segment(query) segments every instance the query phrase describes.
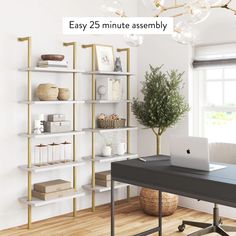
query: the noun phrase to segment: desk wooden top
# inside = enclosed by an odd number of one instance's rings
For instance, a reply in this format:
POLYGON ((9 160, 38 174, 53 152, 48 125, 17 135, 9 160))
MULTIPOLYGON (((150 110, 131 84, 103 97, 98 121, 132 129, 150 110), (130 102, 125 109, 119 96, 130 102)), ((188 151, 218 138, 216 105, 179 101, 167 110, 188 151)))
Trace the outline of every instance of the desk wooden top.
POLYGON ((210 172, 190 169, 179 167, 171 166, 170 160, 147 162, 143 162, 137 159, 118 162, 113 162, 111 165, 111 171, 112 179, 122 182, 129 183, 135 185, 156 189, 198 199, 229 206, 236 207, 236 165, 231 165, 225 164, 226 168, 210 172))

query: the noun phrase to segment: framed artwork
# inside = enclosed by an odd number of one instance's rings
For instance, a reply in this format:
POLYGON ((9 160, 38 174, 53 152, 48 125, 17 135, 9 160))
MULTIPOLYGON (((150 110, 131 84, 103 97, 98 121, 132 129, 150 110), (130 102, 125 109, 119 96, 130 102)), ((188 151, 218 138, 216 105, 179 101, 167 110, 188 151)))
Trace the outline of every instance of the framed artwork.
POLYGON ((108 45, 109 46, 103 45, 96 45, 96 69, 99 71, 103 71, 110 72, 114 71, 114 56, 113 47, 108 45))

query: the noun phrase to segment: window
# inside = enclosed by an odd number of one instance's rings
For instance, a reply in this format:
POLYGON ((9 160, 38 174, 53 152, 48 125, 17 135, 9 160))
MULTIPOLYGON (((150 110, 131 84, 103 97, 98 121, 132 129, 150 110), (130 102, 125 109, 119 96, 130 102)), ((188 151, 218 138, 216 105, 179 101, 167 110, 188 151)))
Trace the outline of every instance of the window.
POLYGON ((235 66, 209 67, 204 68, 194 71, 193 92, 194 93, 193 100, 193 113, 194 135, 208 137, 211 142, 225 142, 236 143, 236 64, 235 66))

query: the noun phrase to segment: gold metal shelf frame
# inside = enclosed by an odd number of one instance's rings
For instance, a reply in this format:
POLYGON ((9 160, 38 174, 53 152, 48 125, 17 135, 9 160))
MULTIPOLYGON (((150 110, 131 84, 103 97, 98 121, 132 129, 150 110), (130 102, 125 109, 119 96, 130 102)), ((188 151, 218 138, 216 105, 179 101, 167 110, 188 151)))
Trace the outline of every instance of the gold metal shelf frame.
MULTIPOLYGON (((95 148, 95 138, 96 132, 92 132, 91 134, 92 138, 92 154, 91 159, 92 177, 91 181, 92 199, 92 210, 94 213, 96 204, 95 203, 95 198, 96 190, 95 192, 96 187, 95 182, 95 161, 96 157, 95 148)), ((130 79, 133 74, 130 73, 130 48, 121 48, 116 50, 118 51, 116 52, 125 52, 126 54, 126 60, 127 72, 123 73, 127 78, 127 93, 126 98, 128 102, 131 98, 131 94, 130 79)), ((85 48, 89 48, 91 49, 92 59, 92 66, 91 70, 96 71, 96 44, 91 44, 87 45, 82 45, 82 48, 87 49, 85 48)), ((92 101, 96 101, 96 75, 100 74, 96 72, 96 73, 91 73, 92 81, 92 101)), ((96 116, 95 112, 96 106, 96 102, 91 104, 92 108, 92 129, 90 130, 96 130, 96 116)), ((130 125, 131 111, 131 103, 127 102, 127 127, 131 126, 130 125)), ((127 130, 127 153, 130 153, 131 146, 130 145, 130 130, 127 130)), ((129 202, 130 196, 130 186, 127 186, 127 199, 129 202)))
MULTIPOLYGON (((70 104, 73 104, 73 129, 71 133, 73 136, 73 161, 75 164, 77 155, 76 149, 77 143, 76 137, 78 132, 76 129, 77 127, 76 121, 77 119, 77 101, 77 89, 76 91, 77 83, 77 73, 78 75, 77 66, 77 42, 70 42, 68 43, 63 43, 64 46, 72 46, 73 52, 73 70, 71 70, 73 77, 73 101, 75 101, 70 104)), ((35 103, 32 100, 32 82, 31 73, 34 71, 27 70, 28 85, 28 89, 27 110, 27 118, 28 116, 27 123, 27 143, 28 151, 27 149, 28 156, 27 165, 27 169, 32 169, 32 138, 34 138, 31 127, 32 121, 31 119, 32 115, 31 106, 35 103)), ((20 42, 27 42, 27 68, 31 68, 32 42, 31 37, 21 37, 17 39, 20 42)), ((28 171, 28 187, 27 202, 32 202, 32 171, 28 171)), ((76 193, 78 192, 77 183, 77 165, 73 165, 73 187, 76 193)), ((77 207, 77 203, 76 201, 77 197, 83 196, 83 194, 75 194, 72 196, 73 202, 73 216, 76 217, 77 207)), ((28 229, 30 229, 32 224, 32 204, 28 204, 28 229)), ((59 70, 55 72, 60 72, 59 70)), ((61 199, 57 199, 55 201, 59 200, 61 199)))

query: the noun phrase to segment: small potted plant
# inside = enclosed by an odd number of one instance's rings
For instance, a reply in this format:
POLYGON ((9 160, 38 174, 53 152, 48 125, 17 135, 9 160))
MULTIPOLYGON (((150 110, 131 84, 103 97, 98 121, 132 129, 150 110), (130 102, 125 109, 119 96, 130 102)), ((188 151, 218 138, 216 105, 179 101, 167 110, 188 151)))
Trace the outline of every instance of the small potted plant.
MULTIPOLYGON (((132 105, 132 110, 140 124, 144 125, 146 127, 151 128, 156 137, 156 154, 160 155, 160 149, 161 135, 165 132, 167 128, 172 127, 182 118, 185 113, 189 111, 189 106, 180 92, 183 87, 182 78, 183 73, 179 73, 176 69, 169 72, 163 73, 161 70, 162 66, 158 67, 152 67, 150 64, 150 72, 146 72, 145 77, 145 81, 141 83, 143 86, 141 91, 143 95, 143 100, 135 99, 132 105)), ((140 204, 143 211, 151 215, 158 215, 158 191, 145 188, 142 188, 140 194, 140 204)), ((175 195, 167 193, 163 193, 163 215, 170 215, 176 210, 178 203, 178 197, 175 195)))

